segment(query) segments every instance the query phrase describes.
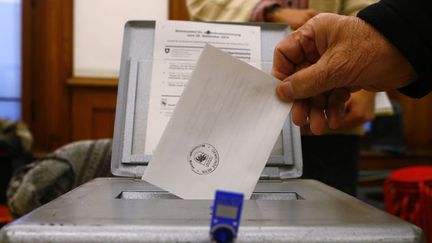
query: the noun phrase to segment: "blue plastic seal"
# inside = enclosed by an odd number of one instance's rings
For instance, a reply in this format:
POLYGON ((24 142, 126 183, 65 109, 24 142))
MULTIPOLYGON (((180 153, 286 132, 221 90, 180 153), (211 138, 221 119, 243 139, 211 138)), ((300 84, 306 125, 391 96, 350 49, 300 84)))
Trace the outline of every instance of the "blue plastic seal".
POLYGON ((213 242, 224 243, 228 242, 232 242, 236 239, 239 227, 242 210, 244 195, 241 193, 222 191, 217 190, 215 196, 212 208, 212 215, 210 231, 210 235, 213 242))

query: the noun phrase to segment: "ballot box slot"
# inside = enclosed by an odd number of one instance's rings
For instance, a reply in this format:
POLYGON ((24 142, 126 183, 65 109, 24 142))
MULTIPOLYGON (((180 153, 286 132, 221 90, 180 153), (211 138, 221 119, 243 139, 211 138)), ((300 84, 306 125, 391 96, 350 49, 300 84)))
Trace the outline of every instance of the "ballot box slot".
MULTIPOLYGON (((123 191, 114 198, 118 199, 139 200, 164 199, 182 199, 168 192, 164 191, 123 191)), ((277 192, 271 191, 273 192, 254 192, 249 200, 304 200, 304 198, 295 192, 277 192)))

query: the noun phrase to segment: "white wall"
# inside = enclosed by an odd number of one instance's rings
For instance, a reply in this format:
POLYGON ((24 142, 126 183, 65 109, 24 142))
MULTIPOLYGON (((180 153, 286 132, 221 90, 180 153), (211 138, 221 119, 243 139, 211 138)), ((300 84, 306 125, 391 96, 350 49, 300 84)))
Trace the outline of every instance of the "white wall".
POLYGON ((74 51, 74 76, 99 77, 118 77, 120 63, 121 47, 124 24, 129 20, 134 20, 143 19, 147 20, 168 19, 168 0, 74 0, 74 41, 73 45, 74 51))

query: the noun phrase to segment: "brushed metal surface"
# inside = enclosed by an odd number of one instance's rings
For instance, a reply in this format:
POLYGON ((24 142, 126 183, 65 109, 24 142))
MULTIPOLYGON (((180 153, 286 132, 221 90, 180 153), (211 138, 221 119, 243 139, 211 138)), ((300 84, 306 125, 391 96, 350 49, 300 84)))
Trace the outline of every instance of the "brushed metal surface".
MULTIPOLYGON (((173 198, 158 198, 150 195, 147 199, 121 199, 116 197, 124 191, 137 191, 150 194, 168 194, 155 187, 138 179, 103 178, 94 180, 60 197, 6 226, 1 230, 0 237, 1 242, 205 242, 209 240, 210 207, 212 202, 208 200, 185 200, 173 198)), ((422 232, 419 228, 364 203, 350 196, 314 180, 290 180, 288 181, 270 181, 258 183, 254 192, 262 194, 283 193, 297 193, 301 198, 291 200, 246 200, 244 205, 238 242, 420 242, 424 241, 422 232)))

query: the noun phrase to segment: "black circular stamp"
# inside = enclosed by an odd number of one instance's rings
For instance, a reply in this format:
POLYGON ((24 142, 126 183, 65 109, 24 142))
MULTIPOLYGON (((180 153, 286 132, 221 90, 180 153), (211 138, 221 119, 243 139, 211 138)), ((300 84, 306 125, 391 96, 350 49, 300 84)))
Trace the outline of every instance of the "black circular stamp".
POLYGON ((217 167, 219 163, 219 156, 218 152, 215 147, 210 144, 204 143, 194 147, 188 154, 188 161, 191 167, 192 171, 200 175, 206 175, 212 173, 217 167))

